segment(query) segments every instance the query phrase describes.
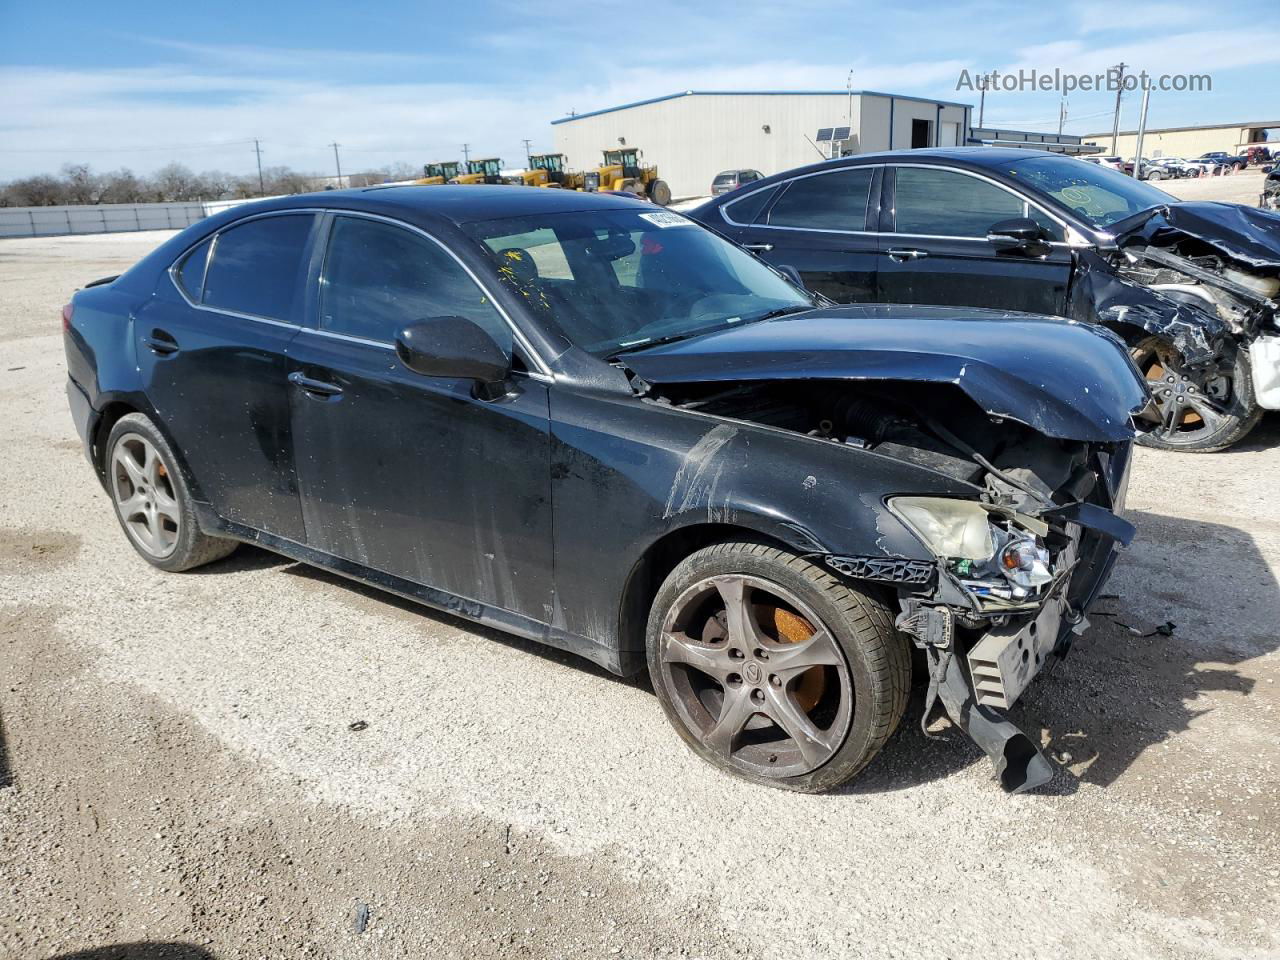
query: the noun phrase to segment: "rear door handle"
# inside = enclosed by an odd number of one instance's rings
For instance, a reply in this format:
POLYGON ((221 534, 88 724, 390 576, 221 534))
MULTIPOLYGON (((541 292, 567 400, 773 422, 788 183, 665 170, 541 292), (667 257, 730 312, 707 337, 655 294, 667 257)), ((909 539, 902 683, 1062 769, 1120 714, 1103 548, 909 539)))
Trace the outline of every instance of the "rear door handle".
POLYGON ((325 397, 342 395, 343 391, 341 387, 332 383, 307 377, 296 371, 288 375, 289 382, 299 387, 309 394, 325 397))
POLYGON ((888 256, 896 262, 904 262, 910 260, 922 259, 929 255, 928 251, 916 248, 890 248, 887 252, 888 256))
POLYGON ((743 244, 744 249, 755 252, 769 252, 774 249, 774 245, 770 243, 759 243, 755 244, 743 244))
POLYGON ((155 329, 150 336, 142 338, 143 344, 156 354, 162 356, 172 355, 179 351, 179 345, 173 337, 165 331, 160 329, 155 329))

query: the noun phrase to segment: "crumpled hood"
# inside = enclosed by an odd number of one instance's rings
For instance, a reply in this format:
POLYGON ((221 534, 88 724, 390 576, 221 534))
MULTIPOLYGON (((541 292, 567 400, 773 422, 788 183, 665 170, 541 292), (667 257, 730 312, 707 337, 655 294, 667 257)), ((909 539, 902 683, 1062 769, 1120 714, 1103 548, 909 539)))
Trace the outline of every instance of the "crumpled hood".
POLYGON ((1181 202, 1167 205, 1129 230, 1122 221, 1113 227, 1113 232, 1122 244, 1134 238, 1159 246, 1165 246, 1187 236, 1202 240, 1227 256, 1245 265, 1280 269, 1280 214, 1255 207, 1223 202, 1181 202))
POLYGON ((643 380, 653 384, 798 379, 917 381, 955 384, 989 414, 1011 418, 1051 437, 1103 442, 1132 439, 1131 415, 1144 407, 1148 399, 1145 383, 1118 339, 1105 330, 1086 324, 1035 315, 943 307, 867 305, 814 310, 769 321, 731 327, 684 341, 625 354, 620 359, 643 380))

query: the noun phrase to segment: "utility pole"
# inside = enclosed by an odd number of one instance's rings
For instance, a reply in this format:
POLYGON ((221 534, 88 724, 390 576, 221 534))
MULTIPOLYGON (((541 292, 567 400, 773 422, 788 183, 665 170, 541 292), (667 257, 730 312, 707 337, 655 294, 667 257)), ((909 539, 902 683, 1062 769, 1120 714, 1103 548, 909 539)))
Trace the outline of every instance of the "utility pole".
POLYGON ((985 95, 988 85, 987 78, 984 76, 979 79, 980 99, 979 117, 978 128, 983 130, 984 126, 985 95))
POLYGON ((1115 68, 1118 77, 1117 82, 1116 98, 1113 125, 1112 148, 1112 156, 1118 155, 1118 134, 1120 119, 1120 114, 1121 100, 1123 89, 1123 84, 1124 70, 1127 65, 1123 61, 1115 68))
POLYGON ((1061 100, 1060 107, 1060 114, 1058 128, 1058 135, 1062 136, 1067 110, 1067 101, 1065 97, 1061 100))
POLYGON ((523 143, 526 149, 526 155, 527 165, 531 166, 531 139, 523 139, 523 143))
POLYGON ((340 144, 336 142, 329 145, 333 148, 337 175, 337 180, 336 185, 338 189, 342 189, 342 176, 338 149, 340 144))
POLYGON ((1141 179, 1142 165, 1142 155, 1143 143, 1147 121, 1150 87, 1144 84, 1136 143, 1133 173, 1134 179, 1141 179))
POLYGON ((260 142, 256 137, 253 141, 255 145, 255 151, 257 158, 257 165, 260 190, 260 195, 265 195, 265 190, 261 157, 260 142))
POLYGON ((464 167, 469 163, 469 144, 464 143, 462 146, 462 150, 464 157, 464 167))
POLYGON ((850 69, 847 79, 847 83, 848 99, 846 120, 852 127, 852 109, 853 87, 852 83, 854 70, 850 69))

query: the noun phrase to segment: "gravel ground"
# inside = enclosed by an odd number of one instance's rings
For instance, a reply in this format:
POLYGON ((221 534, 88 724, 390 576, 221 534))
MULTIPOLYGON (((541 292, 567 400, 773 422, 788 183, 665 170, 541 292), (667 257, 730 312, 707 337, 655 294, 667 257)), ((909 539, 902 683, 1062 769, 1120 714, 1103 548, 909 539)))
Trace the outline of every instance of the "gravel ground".
POLYGON ((978 750, 958 737, 926 741, 916 723, 921 694, 880 758, 847 791, 813 798, 753 787, 715 773, 683 748, 644 682, 622 682, 579 660, 474 627, 251 548, 195 574, 163 575, 132 554, 80 452, 66 408, 58 309, 75 285, 120 270, 165 236, 155 234, 0 241, 0 490, 0 806, 0 957, 33 958, 139 942, 128 957, 817 957, 1256 958, 1280 955, 1279 813, 1280 517, 1272 492, 1280 460, 1280 422, 1273 416, 1233 452, 1202 457, 1138 452, 1129 504, 1139 534, 1073 655, 1030 689, 1013 713, 1059 764, 1054 782, 1036 796, 1004 797, 978 750), (1172 636, 1147 635, 1172 620, 1172 636))

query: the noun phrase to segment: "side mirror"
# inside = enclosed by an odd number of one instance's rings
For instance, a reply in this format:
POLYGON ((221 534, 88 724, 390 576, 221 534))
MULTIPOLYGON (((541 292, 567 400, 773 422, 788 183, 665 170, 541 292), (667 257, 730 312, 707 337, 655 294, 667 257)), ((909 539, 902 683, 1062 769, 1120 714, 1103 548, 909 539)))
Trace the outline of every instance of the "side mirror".
POLYGON ((474 380, 483 386, 499 383, 506 379, 511 369, 511 352, 499 346, 487 332, 471 320, 458 316, 441 316, 431 318, 409 325, 397 336, 395 346, 397 355, 407 368, 425 376, 474 380))
POLYGON ((802 289, 806 289, 801 276, 797 269, 794 266, 787 264, 777 265, 774 269, 785 277, 796 286, 802 289))
POLYGON ((1012 218, 994 224, 988 229, 987 238, 998 250, 1022 252, 1032 256, 1042 256, 1050 251, 1049 243, 1040 225, 1030 218, 1012 218))

